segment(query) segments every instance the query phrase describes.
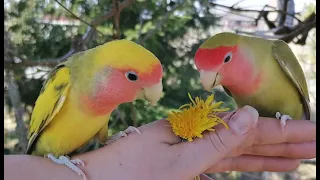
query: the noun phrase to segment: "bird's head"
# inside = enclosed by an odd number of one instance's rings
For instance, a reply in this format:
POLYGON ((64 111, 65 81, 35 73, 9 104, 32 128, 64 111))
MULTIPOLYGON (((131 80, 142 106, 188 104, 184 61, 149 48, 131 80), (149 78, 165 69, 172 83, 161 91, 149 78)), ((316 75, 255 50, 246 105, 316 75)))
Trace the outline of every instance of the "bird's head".
POLYGON ((90 83, 91 88, 89 96, 86 96, 86 102, 99 114, 103 114, 112 110, 118 105, 122 103, 129 102, 139 99, 147 100, 152 104, 156 104, 160 98, 163 90, 162 83, 163 70, 160 62, 156 56, 143 47, 133 42, 126 40, 115 40, 95 48, 86 55, 89 59, 86 60, 86 64, 92 73, 87 74, 92 77, 90 83))
POLYGON ((240 47, 240 42, 243 37, 233 33, 225 32, 224 33, 220 33, 206 40, 199 48, 196 53, 194 58, 196 66, 200 74, 201 82, 205 90, 210 91, 215 87, 219 85, 222 85, 226 87, 232 87, 240 84, 249 80, 252 75, 253 77, 253 67, 252 58, 250 58, 250 51, 245 52, 245 49, 240 47))

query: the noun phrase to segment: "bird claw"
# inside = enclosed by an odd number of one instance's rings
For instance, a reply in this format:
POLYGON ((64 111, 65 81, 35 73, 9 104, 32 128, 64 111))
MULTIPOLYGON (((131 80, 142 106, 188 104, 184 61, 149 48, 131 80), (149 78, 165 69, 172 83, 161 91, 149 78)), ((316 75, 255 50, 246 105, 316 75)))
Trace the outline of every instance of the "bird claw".
POLYGON ((289 120, 293 119, 288 115, 281 115, 280 111, 279 113, 278 111, 275 116, 276 116, 277 119, 281 119, 280 120, 282 131, 284 131, 286 125, 286 121, 289 120))
POLYGON ((86 180, 87 179, 85 173, 76 165, 80 165, 84 166, 84 162, 82 160, 78 159, 70 160, 71 159, 67 156, 60 156, 57 158, 51 154, 48 154, 46 157, 51 160, 55 163, 60 165, 64 165, 66 166, 75 172, 80 176, 82 176, 84 180, 86 180))
POLYGON ((127 135, 128 134, 133 132, 137 132, 140 136, 141 134, 141 133, 136 127, 130 126, 124 131, 127 135))
POLYGON ((73 164, 80 165, 84 167, 85 165, 83 161, 79 159, 72 159, 74 160, 70 160, 73 164))
POLYGON ((127 134, 134 132, 137 132, 140 136, 141 134, 141 133, 136 127, 130 126, 126 129, 127 130, 121 131, 113 135, 109 138, 108 139, 105 143, 104 145, 107 145, 112 143, 117 140, 121 139, 123 137, 127 137, 127 134))

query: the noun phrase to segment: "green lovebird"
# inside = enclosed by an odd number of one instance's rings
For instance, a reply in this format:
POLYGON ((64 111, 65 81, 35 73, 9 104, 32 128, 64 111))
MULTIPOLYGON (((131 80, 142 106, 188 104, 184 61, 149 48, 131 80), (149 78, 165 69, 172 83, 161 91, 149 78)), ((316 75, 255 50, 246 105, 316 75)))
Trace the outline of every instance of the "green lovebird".
POLYGON ((310 102, 306 80, 302 69, 297 59, 287 43, 281 40, 269 40, 257 37, 245 36, 227 32, 223 32, 215 35, 207 40, 200 46, 195 55, 195 64, 200 74, 201 82, 205 90, 210 91, 218 85, 222 85, 226 92, 233 97, 238 107, 249 105, 257 109, 260 115, 266 117, 275 117, 281 120, 281 126, 284 131, 287 119, 294 119, 298 120, 303 119, 310 120, 310 102))

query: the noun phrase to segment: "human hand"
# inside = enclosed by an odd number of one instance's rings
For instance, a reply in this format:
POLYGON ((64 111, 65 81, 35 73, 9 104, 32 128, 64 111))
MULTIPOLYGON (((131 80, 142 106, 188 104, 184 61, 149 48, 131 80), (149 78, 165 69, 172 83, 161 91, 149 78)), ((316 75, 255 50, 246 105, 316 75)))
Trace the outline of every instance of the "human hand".
MULTIPOLYGON (((97 156, 97 161, 105 162, 114 159, 107 167, 105 163, 103 174, 113 174, 113 179, 122 179, 130 177, 130 179, 191 179, 202 172, 212 173, 231 170, 244 171, 290 171, 296 168, 299 164, 301 158, 314 158, 316 153, 315 150, 316 145, 315 141, 310 141, 315 139, 315 123, 308 121, 298 121, 292 120, 287 123, 286 129, 283 133, 277 119, 260 117, 255 127, 255 113, 249 114, 245 112, 253 110, 247 107, 241 109, 229 119, 231 114, 225 118, 231 129, 228 131, 222 125, 217 127, 215 133, 209 132, 205 133, 204 138, 189 142, 180 143, 180 139, 173 135, 166 121, 158 121, 138 128, 143 135, 131 134, 129 138, 125 138, 106 148, 102 148, 101 151, 106 151, 103 160, 99 160, 102 156, 97 156), (240 120, 247 120, 246 125, 237 127, 234 123, 240 120), (243 135, 238 135, 234 132, 240 132, 251 131, 243 135), (113 168, 116 163, 118 168, 113 168)), ((91 162, 93 157, 90 156, 91 162)))
MULTIPOLYGON (((291 120, 287 121, 286 129, 283 133, 279 126, 279 120, 260 117, 257 123, 257 115, 252 108, 245 107, 239 110, 228 123, 231 129, 227 130, 224 127, 218 126, 215 132, 206 132, 202 139, 197 138, 192 142, 185 142, 181 143, 181 139, 177 137, 173 134, 169 125, 168 121, 161 120, 139 127, 142 135, 135 133, 131 133, 127 138, 123 138, 107 146, 94 151, 74 156, 71 158, 79 158, 85 162, 85 167, 82 167, 90 180, 101 179, 191 179, 202 172, 212 173, 217 172, 234 170, 239 171, 289 171, 295 169, 299 163, 299 159, 315 157, 315 141, 307 142, 315 139, 315 124, 308 121, 299 121, 291 120), (236 126, 235 122, 241 123, 236 126)), ((40 157, 24 155, 13 155, 11 156, 5 156, 5 179, 18 179, 24 177, 28 177, 28 179, 45 179, 49 177, 57 179, 80 179, 75 173, 66 167, 52 163, 50 160, 40 157)))
POLYGON ((132 132, 127 138, 123 138, 107 146, 91 152, 71 157, 80 159, 84 161, 86 165, 83 169, 89 179, 100 179, 107 176, 110 179, 191 179, 200 174, 217 162, 226 157, 229 153, 246 139, 254 128, 258 118, 258 113, 254 108, 247 106, 238 110, 229 123, 230 130, 220 127, 214 132, 209 132, 205 133, 203 138, 198 138, 191 142, 181 142, 181 139, 173 134, 169 125, 168 121, 160 120, 137 128, 142 132, 142 136, 132 132))

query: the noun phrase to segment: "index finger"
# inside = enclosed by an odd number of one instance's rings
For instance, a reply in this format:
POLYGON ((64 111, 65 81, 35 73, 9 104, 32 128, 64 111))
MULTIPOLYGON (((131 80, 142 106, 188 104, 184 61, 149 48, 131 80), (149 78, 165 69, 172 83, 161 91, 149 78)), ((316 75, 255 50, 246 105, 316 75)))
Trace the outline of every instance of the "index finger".
MULTIPOLYGON (((279 144, 280 143, 299 143, 314 140, 316 139, 316 125, 314 122, 307 120, 287 120, 286 123, 285 129, 283 132, 281 127, 280 120, 273 118, 263 117, 259 117, 257 124, 257 126, 243 144, 242 146, 247 147, 253 145, 279 144)), ((229 118, 224 118, 236 111, 226 113, 218 113, 219 117, 223 118, 227 122, 229 118)))
POLYGON ((316 125, 314 122, 305 120, 290 120, 286 121, 285 131, 281 130, 280 120, 273 118, 259 117, 259 119, 256 127, 248 139, 251 140, 251 145, 263 145, 268 144, 291 143, 299 143, 308 141, 315 140, 316 136, 316 125))

